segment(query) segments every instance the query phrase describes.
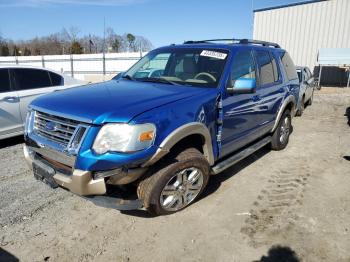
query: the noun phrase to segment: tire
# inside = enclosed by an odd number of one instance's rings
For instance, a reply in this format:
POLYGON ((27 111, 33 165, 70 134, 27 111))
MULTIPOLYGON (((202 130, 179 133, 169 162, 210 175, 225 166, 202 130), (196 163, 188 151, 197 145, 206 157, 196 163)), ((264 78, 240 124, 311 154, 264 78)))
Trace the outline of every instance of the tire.
POLYGON ((291 120, 291 114, 289 110, 285 110, 279 122, 277 127, 272 136, 271 147, 271 149, 276 151, 283 150, 287 145, 289 141, 289 136, 292 129, 291 120))
POLYGON ((142 200, 145 208, 153 215, 164 215, 174 213, 185 208, 195 201, 200 195, 202 193, 208 182, 210 169, 209 164, 201 152, 194 148, 188 148, 180 152, 175 153, 158 163, 159 167, 151 173, 146 176, 139 184, 137 190, 138 197, 142 200))
POLYGON ((303 113, 305 109, 305 96, 303 96, 300 107, 297 111, 296 116, 302 116, 303 113))

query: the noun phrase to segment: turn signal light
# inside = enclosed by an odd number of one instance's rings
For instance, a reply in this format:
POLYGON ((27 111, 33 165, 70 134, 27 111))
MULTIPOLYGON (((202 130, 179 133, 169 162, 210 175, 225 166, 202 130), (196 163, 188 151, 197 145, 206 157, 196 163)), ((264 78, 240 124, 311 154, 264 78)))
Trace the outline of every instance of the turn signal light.
POLYGON ((146 131, 148 132, 141 133, 139 137, 139 140, 140 142, 149 141, 153 140, 154 136, 154 131, 146 131))

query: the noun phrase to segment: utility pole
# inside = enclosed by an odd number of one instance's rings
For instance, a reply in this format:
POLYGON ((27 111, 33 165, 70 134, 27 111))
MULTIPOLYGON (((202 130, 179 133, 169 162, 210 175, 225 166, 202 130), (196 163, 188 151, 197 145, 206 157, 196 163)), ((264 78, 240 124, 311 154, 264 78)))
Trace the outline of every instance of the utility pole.
POLYGON ((251 14, 252 12, 251 19, 251 26, 252 34, 253 34, 252 38, 253 40, 254 32, 254 0, 251 0, 251 14))
POLYGON ((105 57, 105 46, 106 42, 105 35, 105 18, 104 16, 104 21, 103 36, 103 82, 105 79, 106 70, 105 57))
POLYGON ((106 42, 105 35, 105 16, 104 18, 103 33, 103 53, 105 53, 105 46, 106 42))
POLYGON ((91 38, 91 34, 89 34, 89 51, 90 55, 92 51, 92 43, 91 38))

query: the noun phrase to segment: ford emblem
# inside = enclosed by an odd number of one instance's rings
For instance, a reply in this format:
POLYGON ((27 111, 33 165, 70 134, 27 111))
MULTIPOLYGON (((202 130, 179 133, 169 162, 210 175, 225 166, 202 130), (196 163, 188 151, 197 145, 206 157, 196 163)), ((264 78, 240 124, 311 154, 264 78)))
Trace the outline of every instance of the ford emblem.
POLYGON ((47 122, 45 125, 45 129, 48 131, 56 131, 57 129, 57 124, 53 122, 47 122))

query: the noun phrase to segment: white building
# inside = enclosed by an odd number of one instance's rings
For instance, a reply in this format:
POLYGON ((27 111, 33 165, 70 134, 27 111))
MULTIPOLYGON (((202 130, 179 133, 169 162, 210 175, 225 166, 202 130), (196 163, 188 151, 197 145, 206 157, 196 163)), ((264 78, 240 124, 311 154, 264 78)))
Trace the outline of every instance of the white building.
MULTIPOLYGON (((279 44, 288 51, 296 64, 309 66, 312 71, 318 65, 317 62, 318 53, 321 48, 350 48, 350 0, 312 0, 268 8, 254 10, 254 22, 253 39, 275 42, 279 44)), ((346 81, 346 74, 344 78, 346 81)), ((327 75, 327 72, 323 72, 327 75)))

